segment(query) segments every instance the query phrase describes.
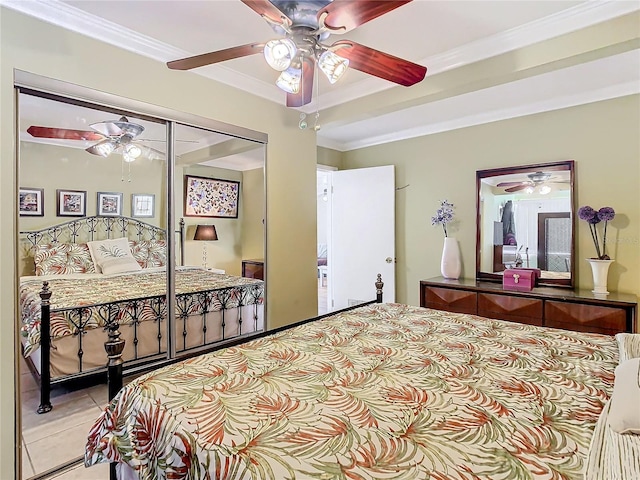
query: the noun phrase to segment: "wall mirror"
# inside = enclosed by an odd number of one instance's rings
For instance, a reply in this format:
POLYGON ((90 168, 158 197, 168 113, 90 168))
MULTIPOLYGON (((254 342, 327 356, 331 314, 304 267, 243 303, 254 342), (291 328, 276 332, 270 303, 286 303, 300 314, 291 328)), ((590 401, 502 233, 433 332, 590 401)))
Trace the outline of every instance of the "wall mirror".
POLYGON ((226 124, 46 79, 44 86, 27 74, 27 86, 19 85, 17 97, 19 119, 17 250, 20 291, 15 325, 20 334, 18 395, 21 420, 21 479, 33 478, 82 460, 89 427, 109 400, 104 375, 106 334, 102 323, 117 317, 126 346, 125 374, 130 378, 161 363, 201 353, 237 335, 250 335, 265 329, 264 279, 241 274, 244 259, 265 259, 265 185, 266 135, 226 124), (46 279, 51 290, 50 355, 45 356, 39 294, 46 279), (98 272, 89 245, 97 240, 99 256, 127 259, 127 270, 107 272, 107 261, 98 272), (202 179, 191 191, 192 209, 188 209, 187 177, 202 179), (43 408, 43 385, 49 385, 51 410, 43 408), (195 237, 198 227, 215 230, 216 236, 195 237))
POLYGON ((477 228, 476 275, 477 279, 501 282, 504 269, 514 267, 537 268, 541 270, 539 285, 566 287, 573 287, 574 283, 574 161, 569 161, 494 169, 477 171, 477 228))

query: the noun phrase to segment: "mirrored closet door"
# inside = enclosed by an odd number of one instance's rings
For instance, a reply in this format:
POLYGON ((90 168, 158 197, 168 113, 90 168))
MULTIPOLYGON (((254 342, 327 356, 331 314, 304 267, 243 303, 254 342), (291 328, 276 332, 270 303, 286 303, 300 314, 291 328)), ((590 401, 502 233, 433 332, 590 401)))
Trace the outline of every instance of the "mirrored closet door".
POLYGON ((112 105, 20 87, 18 96, 20 141, 18 160, 18 213, 19 310, 16 325, 20 338, 20 401, 23 480, 81 461, 89 427, 107 403, 105 342, 109 332, 117 330, 124 341, 125 381, 161 365, 211 350, 233 338, 255 334, 265 328, 264 275, 244 272, 246 262, 265 263, 265 135, 246 131, 198 117, 158 109, 146 111, 133 101, 130 109, 121 108, 126 99, 118 99, 112 105))

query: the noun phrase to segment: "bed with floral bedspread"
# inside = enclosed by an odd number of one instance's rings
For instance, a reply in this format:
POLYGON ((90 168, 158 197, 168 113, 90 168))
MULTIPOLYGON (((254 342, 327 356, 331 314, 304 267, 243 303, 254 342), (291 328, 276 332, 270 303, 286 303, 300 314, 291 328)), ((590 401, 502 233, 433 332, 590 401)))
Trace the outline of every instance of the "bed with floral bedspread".
MULTIPOLYGON (((40 336, 41 299, 39 295, 43 281, 47 281, 53 294, 51 298, 51 338, 55 339, 106 326, 107 322, 118 320, 121 324, 156 319, 163 314, 166 305, 167 275, 164 266, 119 274, 76 274, 21 277, 20 299, 24 355, 28 356, 39 346, 40 336), (122 305, 115 316, 105 306, 122 305), (84 307, 82 316, 78 316, 78 307, 84 307), (137 309, 136 315, 130 314, 133 307, 137 309)), ((177 267, 175 274, 176 286, 175 290, 178 298, 209 291, 207 310, 212 311, 235 308, 239 306, 263 303, 264 284, 259 280, 214 273, 197 267, 177 267)), ((190 308, 202 307, 198 303, 188 302, 190 308)))
POLYGON ((121 478, 217 479, 221 480, 258 479, 401 479, 470 480, 581 479, 594 426, 612 391, 618 351, 614 337, 544 328, 396 304, 385 304, 361 307, 153 371, 125 386, 90 429, 85 456, 86 467, 102 462, 118 462, 121 478))

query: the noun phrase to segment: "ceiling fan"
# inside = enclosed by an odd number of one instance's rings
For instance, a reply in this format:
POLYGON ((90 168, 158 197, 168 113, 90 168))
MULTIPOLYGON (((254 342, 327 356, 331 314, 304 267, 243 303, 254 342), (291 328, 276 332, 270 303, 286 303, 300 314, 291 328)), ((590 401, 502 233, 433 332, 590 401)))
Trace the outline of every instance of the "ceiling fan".
POLYGON ((275 32, 285 37, 261 43, 252 43, 167 62, 169 69, 186 70, 263 52, 268 65, 281 73, 275 84, 287 93, 286 102, 287 107, 299 107, 310 103, 312 98, 315 65, 324 73, 333 85, 349 67, 404 86, 410 86, 422 81, 426 73, 426 67, 411 62, 348 40, 339 40, 330 45, 322 43, 332 34, 342 34, 410 2, 412 0, 312 0, 300 1, 278 0, 240 0, 265 19, 275 32))
POLYGON ((533 193, 537 187, 540 187, 538 192, 544 195, 550 192, 551 188, 547 183, 569 183, 569 180, 551 181, 552 174, 547 172, 538 171, 527 175, 528 180, 522 181, 518 181, 502 182, 497 184, 497 187, 505 188, 505 192, 511 193, 524 190, 528 193, 533 193))
POLYGON ((26 130, 32 137, 70 140, 93 141, 98 142, 85 149, 89 153, 107 158, 112 152, 121 153, 125 162, 133 162, 142 155, 151 159, 164 157, 164 153, 140 143, 145 140, 136 138, 145 130, 143 126, 128 121, 123 115, 118 121, 104 121, 91 124, 92 131, 55 128, 40 126, 31 126, 26 130))

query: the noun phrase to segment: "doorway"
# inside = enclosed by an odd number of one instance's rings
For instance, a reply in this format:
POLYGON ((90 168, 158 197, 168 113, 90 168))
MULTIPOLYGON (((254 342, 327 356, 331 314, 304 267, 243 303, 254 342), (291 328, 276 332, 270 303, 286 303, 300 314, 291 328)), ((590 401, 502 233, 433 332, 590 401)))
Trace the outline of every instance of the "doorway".
POLYGON ((329 266, 328 262, 329 252, 329 242, 331 226, 331 180, 332 172, 337 170, 333 167, 318 165, 317 170, 317 266, 318 288, 318 315, 322 315, 331 311, 328 292, 330 283, 329 266))
POLYGON ((325 313, 372 300, 375 296, 375 281, 379 273, 384 281, 383 302, 395 302, 395 175, 393 166, 386 166, 341 170, 318 166, 317 177, 317 195, 318 213, 317 217, 318 259, 318 306, 319 314, 325 313), (326 246, 326 266, 320 255, 326 246))

